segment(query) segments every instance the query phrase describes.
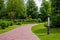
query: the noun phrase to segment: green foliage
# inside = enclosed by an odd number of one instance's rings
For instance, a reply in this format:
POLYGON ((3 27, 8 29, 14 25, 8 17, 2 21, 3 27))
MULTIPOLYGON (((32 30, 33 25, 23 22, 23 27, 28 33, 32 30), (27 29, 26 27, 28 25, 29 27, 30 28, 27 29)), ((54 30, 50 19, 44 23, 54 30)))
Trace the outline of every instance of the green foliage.
POLYGON ((9 26, 9 23, 6 21, 1 21, 0 25, 2 29, 4 29, 9 26))
POLYGON ((0 20, 0 28, 3 29, 7 28, 8 27, 13 25, 14 23, 12 21, 0 20))
POLYGON ((31 14, 31 18, 36 19, 38 16, 38 9, 34 1, 35 0, 28 0, 27 5, 27 10, 28 18, 31 14))
POLYGON ((41 21, 46 21, 47 19, 47 15, 50 14, 51 14, 51 3, 49 1, 43 0, 42 3, 40 10, 41 13, 40 18, 43 20, 41 21))
POLYGON ((15 25, 14 24, 11 20, 10 25, 11 26, 15 25))
POLYGON ((48 27, 48 22, 45 22, 44 25, 46 27, 48 27))
POLYGON ((16 22, 16 25, 21 25, 21 22, 16 22))
POLYGON ((5 29, 6 24, 5 23, 1 23, 1 28, 4 29, 5 29))
POLYGON ((58 15, 52 17, 51 26, 54 27, 60 27, 60 14, 56 14, 58 15))
POLYGON ((20 22, 25 23, 23 22, 28 23, 26 22, 31 23, 38 23, 42 22, 40 18, 38 19, 21 19, 17 21, 20 22))
POLYGON ((7 5, 7 14, 8 16, 7 17, 11 19, 18 18, 25 18, 26 16, 26 7, 24 3, 24 0, 8 0, 7 5), (20 3, 21 3, 21 4, 20 5, 20 3))
POLYGON ((0 0, 0 12, 1 10, 4 6, 4 0, 0 0))
POLYGON ((2 14, 4 6, 4 0, 0 0, 0 18, 1 18, 3 14, 2 14))
POLYGON ((58 0, 51 0, 53 10, 51 16, 51 26, 54 27, 60 27, 60 1, 58 0))

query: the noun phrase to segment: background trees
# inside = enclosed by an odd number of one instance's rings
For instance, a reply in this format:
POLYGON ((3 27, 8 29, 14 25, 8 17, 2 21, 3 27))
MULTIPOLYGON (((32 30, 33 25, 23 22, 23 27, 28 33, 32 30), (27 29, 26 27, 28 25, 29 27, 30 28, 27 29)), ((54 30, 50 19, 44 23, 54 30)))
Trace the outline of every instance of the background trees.
POLYGON ((51 23, 52 27, 60 27, 60 0, 50 0, 52 4, 52 9, 53 7, 51 18, 51 23))
POLYGON ((3 15, 4 16, 2 18, 6 17, 4 18, 9 19, 25 19, 27 17, 32 17, 30 18, 34 19, 38 18, 38 8, 35 3, 34 0, 28 0, 27 4, 28 5, 24 4, 24 0, 5 0, 7 1, 5 5, 4 4, 4 0, 2 0, 1 4, 2 6, 0 8, 2 8, 4 7, 3 11, 2 9, 1 9, 0 10, 2 10, 3 13, 4 14, 0 13, 1 14, 2 14, 2 15, 1 15, 0 14, 1 17, 3 15))
POLYGON ((30 15, 32 19, 34 19, 38 18, 38 9, 34 1, 35 0, 28 0, 27 5, 27 13, 29 17, 30 15))
POLYGON ((42 3, 40 10, 41 13, 40 18, 43 20, 41 21, 46 21, 47 19, 47 15, 50 14, 51 14, 51 3, 49 1, 43 0, 42 3))
POLYGON ((24 0, 8 0, 7 5, 7 14, 9 17, 10 18, 25 18, 26 16, 26 8, 24 4, 24 0))
POLYGON ((5 7, 4 0, 0 0, 0 19, 6 18, 9 19, 24 19, 29 18, 36 19, 40 17, 42 21, 46 21, 47 19, 47 15, 50 14, 51 16, 51 26, 57 27, 58 26, 59 28, 60 24, 60 20, 59 22, 60 18, 60 4, 59 6, 60 2, 59 0, 51 0, 49 1, 43 0, 41 5, 40 12, 41 14, 39 16, 38 9, 38 8, 35 3, 34 0, 28 0, 26 5, 24 2, 24 0, 6 0, 7 2, 5 7))
POLYGON ((2 13, 4 6, 4 0, 0 0, 0 18, 1 18, 3 14, 2 13))

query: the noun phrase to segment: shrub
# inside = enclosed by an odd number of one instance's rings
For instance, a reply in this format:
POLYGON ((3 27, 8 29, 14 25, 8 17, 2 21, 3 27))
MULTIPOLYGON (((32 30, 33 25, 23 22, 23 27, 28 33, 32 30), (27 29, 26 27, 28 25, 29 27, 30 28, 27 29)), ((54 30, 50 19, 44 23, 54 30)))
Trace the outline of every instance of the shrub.
POLYGON ((0 22, 0 25, 2 29, 4 29, 10 26, 10 22, 8 21, 4 21, 4 20, 0 22))
POLYGON ((18 21, 14 20, 12 21, 15 23, 18 21))
POLYGON ((48 22, 45 22, 44 25, 46 27, 48 27, 48 22))
POLYGON ((56 15, 51 17, 51 27, 56 27, 54 28, 59 27, 60 27, 60 14, 58 14, 56 15))
POLYGON ((14 24, 11 20, 8 24, 10 25, 8 26, 12 26, 14 24))
POLYGON ((38 23, 42 22, 42 21, 39 17, 38 19, 38 23))
POLYGON ((39 19, 21 19, 17 21, 19 22, 29 22, 40 23, 41 21, 40 17, 39 19))
POLYGON ((1 28, 4 29, 9 26, 9 24, 4 22, 1 23, 1 28))
POLYGON ((17 22, 16 25, 21 25, 21 22, 17 22))
POLYGON ((1 28, 4 29, 5 29, 5 23, 1 23, 1 28))
POLYGON ((12 22, 10 22, 10 26, 11 26, 15 23, 12 22))

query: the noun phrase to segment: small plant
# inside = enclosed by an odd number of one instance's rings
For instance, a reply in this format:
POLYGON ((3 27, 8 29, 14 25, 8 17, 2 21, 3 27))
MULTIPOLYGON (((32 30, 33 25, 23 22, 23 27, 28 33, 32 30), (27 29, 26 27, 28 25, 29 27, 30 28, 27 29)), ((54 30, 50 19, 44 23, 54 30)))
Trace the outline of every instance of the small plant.
POLYGON ((16 25, 21 25, 21 22, 17 22, 16 25))
POLYGON ((10 22, 10 26, 11 26, 15 23, 12 22, 10 22))
POLYGON ((38 19, 38 23, 42 22, 42 21, 39 17, 38 19))
POLYGON ((44 25, 46 27, 48 27, 48 22, 45 22, 44 25))
POLYGON ((10 26, 10 22, 8 21, 1 21, 0 23, 1 29, 4 29, 10 26))
POLYGON ((14 23, 10 23, 10 26, 14 25, 12 24, 14 23))
POLYGON ((6 27, 5 23, 1 23, 1 28, 4 29, 5 29, 5 25, 6 27))
POLYGON ((9 24, 5 22, 2 22, 0 25, 2 29, 4 29, 9 26, 9 24))

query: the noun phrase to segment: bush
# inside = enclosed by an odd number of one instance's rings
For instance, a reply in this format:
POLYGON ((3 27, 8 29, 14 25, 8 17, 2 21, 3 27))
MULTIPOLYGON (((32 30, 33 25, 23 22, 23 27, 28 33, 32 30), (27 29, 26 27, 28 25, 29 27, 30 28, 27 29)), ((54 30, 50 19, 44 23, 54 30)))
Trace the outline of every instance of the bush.
POLYGON ((21 25, 21 22, 17 22, 16 25, 21 25))
POLYGON ((31 22, 38 22, 37 19, 32 19, 31 22))
POLYGON ((17 19, 17 21, 14 21, 14 23, 19 22, 24 22, 22 23, 28 22, 32 23, 32 22, 36 23, 40 23, 41 21, 41 19, 39 18, 37 19, 17 19))
MULTIPOLYGON (((48 22, 45 22, 44 25, 46 27, 48 27, 48 22)), ((54 26, 52 27, 52 24, 50 22, 50 28, 53 28, 54 28, 54 26)))
POLYGON ((5 29, 5 25, 6 27, 5 23, 1 23, 1 28, 4 29, 5 29))
POLYGON ((2 29, 4 29, 10 26, 11 25, 13 25, 8 21, 3 20, 3 21, 0 22, 0 25, 2 29))
POLYGON ((9 24, 4 22, 1 23, 1 28, 4 29, 9 26, 9 24))
POLYGON ((45 22, 44 25, 46 27, 48 27, 48 22, 45 22))
POLYGON ((60 14, 58 14, 51 17, 51 27, 55 27, 53 28, 59 27, 60 29, 60 14))
POLYGON ((10 23, 10 26, 14 25, 12 24, 14 23, 10 23))
POLYGON ((16 20, 13 20, 14 23, 16 23, 16 20))
POLYGON ((15 23, 12 22, 10 22, 10 26, 11 26, 15 23))
POLYGON ((6 20, 0 20, 0 29, 4 29, 10 26, 15 25, 21 25, 21 22, 19 22, 15 20, 8 20, 10 21, 6 20))
POLYGON ((42 22, 42 21, 39 17, 38 19, 38 23, 42 22))
POLYGON ((25 19, 24 23, 25 22, 31 22, 40 23, 41 21, 41 19, 25 19))

